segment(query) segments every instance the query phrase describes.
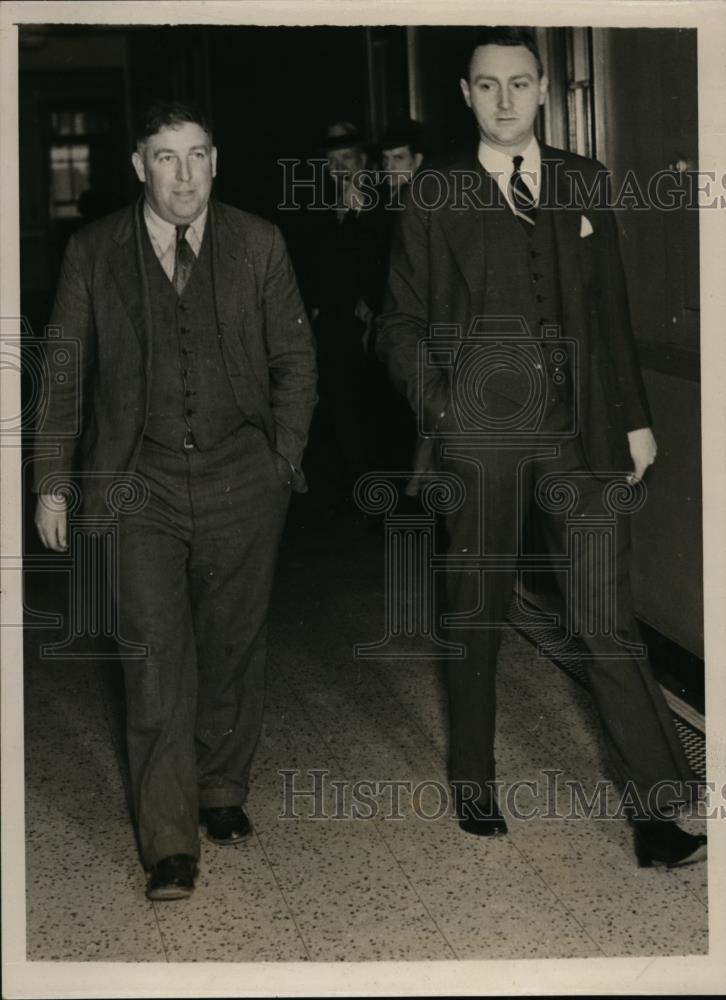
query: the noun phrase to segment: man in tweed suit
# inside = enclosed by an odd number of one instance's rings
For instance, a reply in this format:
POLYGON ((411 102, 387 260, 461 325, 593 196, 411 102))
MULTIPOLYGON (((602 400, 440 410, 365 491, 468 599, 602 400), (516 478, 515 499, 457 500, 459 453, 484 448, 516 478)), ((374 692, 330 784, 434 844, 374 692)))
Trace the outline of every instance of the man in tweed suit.
MULTIPOLYGON (((140 509, 120 516, 116 573, 120 635, 145 650, 144 657, 124 659, 130 773, 142 859, 148 871, 147 895, 152 899, 178 899, 191 894, 197 870, 200 820, 214 843, 237 844, 252 829, 243 808, 263 711, 267 610, 278 546, 292 490, 306 490, 300 464, 316 396, 315 348, 280 231, 264 220, 210 199, 218 155, 207 122, 194 108, 179 104, 156 104, 144 116, 131 161, 145 192, 136 204, 83 228, 67 245, 51 322, 81 345, 81 384, 69 382, 50 394, 43 439, 55 443, 54 454, 35 459, 36 525, 44 545, 59 552, 67 547, 68 526, 58 479, 82 470, 84 512, 102 511, 108 476, 138 475, 149 497, 140 509), (78 449, 71 448, 66 435, 80 392, 84 417, 78 449)), ((54 380, 54 353, 49 351, 49 379, 54 380)))

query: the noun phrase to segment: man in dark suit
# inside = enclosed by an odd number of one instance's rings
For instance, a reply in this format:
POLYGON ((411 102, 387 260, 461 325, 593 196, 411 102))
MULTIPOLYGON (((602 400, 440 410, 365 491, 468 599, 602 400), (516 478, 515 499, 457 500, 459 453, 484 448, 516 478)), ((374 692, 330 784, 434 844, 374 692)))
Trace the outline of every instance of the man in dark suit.
POLYGON ((55 443, 54 454, 38 456, 35 463, 36 523, 43 544, 57 552, 67 547, 68 523, 61 483, 76 470, 82 472, 84 514, 105 511, 110 481, 140 483, 143 497, 120 515, 115 565, 120 637, 146 653, 124 659, 130 774, 142 859, 149 872, 147 895, 152 899, 178 899, 192 893, 197 869, 200 819, 213 843, 236 844, 252 830, 243 806, 263 712, 267 611, 275 561, 291 490, 306 490, 300 464, 317 392, 313 341, 281 235, 273 224, 210 199, 218 155, 208 125, 196 110, 183 104, 156 104, 144 116, 132 161, 145 192, 135 205, 87 226, 68 241, 51 322, 80 344, 81 383, 58 383, 54 367, 59 351, 49 351, 49 405, 42 441, 55 443), (84 418, 77 463, 67 435, 80 396, 84 418))
MULTIPOLYGON (((447 661, 450 714, 450 771, 461 828, 479 836, 507 832, 494 792, 495 669, 502 628, 515 578, 523 518, 536 497, 549 551, 567 553, 567 518, 613 517, 607 484, 633 491, 657 453, 635 348, 613 213, 601 202, 593 206, 585 197, 607 174, 598 162, 538 144, 533 126, 548 85, 531 31, 514 27, 485 30, 471 51, 460 89, 478 124, 479 153, 441 172, 423 171, 416 176, 395 237, 378 352, 424 422, 418 473, 434 466, 460 478, 466 500, 445 518, 451 569, 444 574, 451 641, 463 645, 464 658, 447 661), (466 567, 472 556, 497 557, 497 568, 466 567), (434 346, 427 355, 421 349, 427 337, 434 346)), ((595 570, 587 553, 573 546, 569 552, 570 593, 582 596, 569 610, 573 629, 586 642, 589 680, 618 778, 636 800, 632 812, 639 863, 678 864, 702 858, 706 839, 689 835, 676 826, 670 806, 692 795, 695 779, 681 748, 666 703, 645 658, 637 655, 638 634, 629 595, 627 526, 620 517, 613 557, 595 570)))

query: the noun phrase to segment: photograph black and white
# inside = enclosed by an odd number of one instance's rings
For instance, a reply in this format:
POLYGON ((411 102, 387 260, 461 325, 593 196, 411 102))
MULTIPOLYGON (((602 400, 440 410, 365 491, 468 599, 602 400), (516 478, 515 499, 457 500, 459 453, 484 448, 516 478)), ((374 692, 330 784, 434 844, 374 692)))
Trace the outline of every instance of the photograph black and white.
POLYGON ((725 425, 722 334, 725 185, 723 95, 726 17, 709 3, 412 5, 382 1, 369 5, 14 3, 3 9, 2 423, 3 996, 497 995, 507 993, 714 993, 723 988, 723 732, 725 425))

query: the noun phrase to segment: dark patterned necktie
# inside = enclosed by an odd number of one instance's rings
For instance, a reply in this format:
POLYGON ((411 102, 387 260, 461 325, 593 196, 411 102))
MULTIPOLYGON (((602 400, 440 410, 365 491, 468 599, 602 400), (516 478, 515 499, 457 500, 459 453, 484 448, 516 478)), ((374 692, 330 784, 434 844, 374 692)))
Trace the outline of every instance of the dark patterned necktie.
POLYGON ((510 196, 516 211, 524 221, 534 225, 536 221, 537 208, 535 199, 521 173, 521 168, 523 161, 523 156, 514 156, 513 161, 513 170, 509 184, 510 196))
POLYGON ((193 250, 185 237, 189 226, 185 224, 176 226, 175 262, 172 283, 178 295, 181 296, 189 277, 196 258, 193 250))

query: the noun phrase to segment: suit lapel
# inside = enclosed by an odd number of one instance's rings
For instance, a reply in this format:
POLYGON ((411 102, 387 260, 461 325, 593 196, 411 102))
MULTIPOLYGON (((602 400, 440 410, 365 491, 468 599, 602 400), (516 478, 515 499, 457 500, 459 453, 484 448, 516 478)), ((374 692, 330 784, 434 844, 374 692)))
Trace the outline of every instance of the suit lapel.
POLYGON ((218 321, 223 339, 232 357, 243 370, 251 367, 240 331, 244 330, 246 316, 254 315, 255 309, 254 291, 255 281, 243 232, 232 231, 227 220, 219 207, 209 201, 212 242, 214 295, 218 321))
POLYGON ((235 239, 223 214, 211 200, 209 206, 209 222, 211 226, 212 248, 212 259, 215 305, 224 337, 229 327, 234 325, 234 320, 246 312, 242 284, 239 279, 242 268, 242 259, 245 254, 244 244, 239 238, 235 239))
MULTIPOLYGON (((441 226, 456 262, 464 277, 470 293, 473 315, 483 313, 485 286, 485 211, 473 206, 462 208, 454 208, 450 201, 441 211, 441 226)), ((452 171, 452 176, 457 170, 474 171, 479 175, 480 188, 473 195, 474 204, 479 197, 486 204, 491 204, 491 189, 493 181, 481 167, 477 159, 467 161, 459 167, 452 171)))
POLYGON ((253 266, 252 257, 242 229, 236 226, 233 230, 221 207, 209 201, 212 242, 212 275, 215 305, 219 327, 225 349, 225 358, 233 385, 237 388, 241 383, 246 387, 240 391, 247 404, 257 395, 263 402, 266 397, 265 389, 259 382, 256 371, 246 345, 246 327, 253 322, 257 312, 256 295, 257 281, 253 266))
POLYGON ((559 150, 544 146, 542 150, 542 186, 540 203, 550 208, 551 215, 557 254, 563 325, 568 337, 573 337, 580 341, 586 336, 588 327, 588 312, 580 256, 580 210, 572 201, 572 188, 568 176, 565 154, 559 150))
POLYGON ((147 280, 144 267, 139 225, 141 200, 124 214, 114 235, 114 245, 109 258, 109 264, 123 307, 138 338, 148 365, 150 358, 149 348, 150 344, 151 320, 147 280))

